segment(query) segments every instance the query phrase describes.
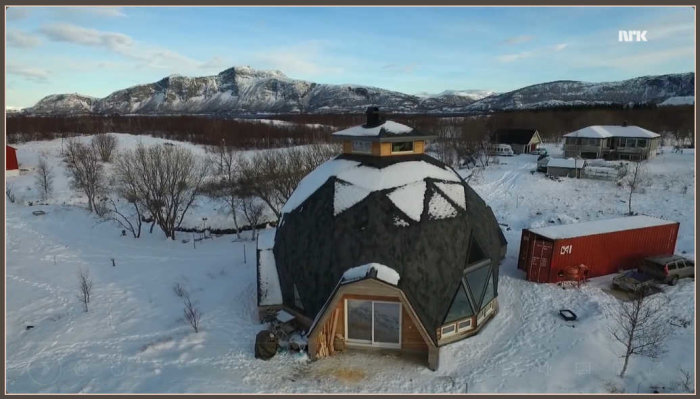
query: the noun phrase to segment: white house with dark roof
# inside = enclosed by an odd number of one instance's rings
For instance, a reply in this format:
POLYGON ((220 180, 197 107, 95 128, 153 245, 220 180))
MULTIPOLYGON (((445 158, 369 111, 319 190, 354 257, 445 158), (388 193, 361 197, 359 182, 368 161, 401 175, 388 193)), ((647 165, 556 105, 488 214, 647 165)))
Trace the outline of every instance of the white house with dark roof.
POLYGON ((601 125, 589 126, 565 135, 564 153, 565 157, 578 157, 592 159, 598 158, 632 160, 641 160, 653 158, 656 154, 660 141, 660 135, 638 126, 629 125, 625 124, 621 125, 601 125))

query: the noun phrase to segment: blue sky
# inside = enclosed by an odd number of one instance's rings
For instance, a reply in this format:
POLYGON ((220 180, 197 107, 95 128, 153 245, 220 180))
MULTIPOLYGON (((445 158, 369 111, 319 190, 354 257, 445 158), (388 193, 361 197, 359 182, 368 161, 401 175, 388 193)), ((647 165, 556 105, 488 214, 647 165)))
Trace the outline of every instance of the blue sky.
POLYGON ((694 71, 694 9, 687 7, 581 7, 559 8, 529 7, 478 7, 437 8, 429 7, 326 8, 218 7, 24 7, 7 9, 6 58, 6 103, 8 107, 28 107, 47 94, 73 92, 102 97, 117 89, 154 81, 174 73, 190 76, 213 75, 233 65, 248 65, 257 69, 279 69, 289 77, 324 83, 352 83, 375 86, 408 93, 426 92, 435 93, 448 89, 484 89, 504 92, 532 84, 556 80, 612 81, 644 75, 694 71), (647 42, 619 43, 618 30, 647 30, 647 42))

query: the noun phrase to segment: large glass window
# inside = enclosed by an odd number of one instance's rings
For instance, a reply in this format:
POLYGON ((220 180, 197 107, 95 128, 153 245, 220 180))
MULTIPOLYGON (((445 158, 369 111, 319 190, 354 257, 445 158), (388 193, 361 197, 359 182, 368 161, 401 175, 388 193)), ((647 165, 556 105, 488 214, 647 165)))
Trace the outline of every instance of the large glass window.
POLYGON ((349 343, 386 347, 400 348, 401 336, 401 305, 397 302, 391 302, 364 300, 353 300, 347 299, 346 304, 346 336, 349 343))
POLYGON ((486 287, 485 291, 484 296, 481 302, 481 307, 483 307, 490 303, 494 298, 495 296, 495 292, 493 282, 493 277, 492 273, 489 277, 486 287))
POLYGON ((460 284, 450 307, 443 323, 443 325, 451 322, 473 316, 474 312, 466 294, 465 288, 460 284))
POLYGON ((409 142, 398 142, 392 143, 392 153, 401 152, 412 152, 413 150, 413 142, 411 141, 409 142))
POLYGON ((382 302, 374 302, 374 342, 381 343, 387 343, 400 344, 400 303, 382 302))
POLYGON ((488 265, 479 267, 474 270, 468 272, 466 276, 467 283, 472 294, 472 297, 476 303, 476 306, 480 309, 481 305, 480 299, 481 300, 484 294, 486 283, 490 273, 491 267, 488 265))
POLYGON ((372 338, 372 301, 354 300, 347 300, 347 338, 350 340, 364 341, 371 344, 372 338))
POLYGON ((641 148, 645 148, 647 145, 647 140, 645 139, 638 139, 637 142, 637 146, 641 148))

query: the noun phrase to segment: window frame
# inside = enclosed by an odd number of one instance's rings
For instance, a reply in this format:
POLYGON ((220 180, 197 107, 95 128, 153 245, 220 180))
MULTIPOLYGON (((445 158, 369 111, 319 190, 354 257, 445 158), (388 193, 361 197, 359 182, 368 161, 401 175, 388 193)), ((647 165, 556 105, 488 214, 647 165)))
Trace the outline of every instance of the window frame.
POLYGON ((396 142, 391 142, 391 153, 394 154, 398 154, 413 153, 415 152, 415 148, 414 141, 398 141, 396 142), (410 150, 406 150, 396 151, 394 149, 394 145, 400 145, 402 144, 410 144, 410 150))
POLYGON ((403 304, 399 301, 389 301, 355 298, 344 298, 344 335, 345 341, 349 346, 394 349, 401 349, 403 337, 402 331, 403 323, 403 304), (374 328, 374 303, 386 303, 398 305, 399 322, 398 325, 398 343, 378 342, 374 340, 375 333, 374 328), (348 301, 363 301, 371 303, 371 310, 370 314, 371 322, 371 340, 364 340, 352 339, 348 337, 348 301))
POLYGON ((353 153, 367 154, 371 154, 372 148, 372 144, 370 141, 362 140, 352 140, 351 144, 351 148, 353 153), (359 144, 360 145, 367 148, 358 148, 359 144))

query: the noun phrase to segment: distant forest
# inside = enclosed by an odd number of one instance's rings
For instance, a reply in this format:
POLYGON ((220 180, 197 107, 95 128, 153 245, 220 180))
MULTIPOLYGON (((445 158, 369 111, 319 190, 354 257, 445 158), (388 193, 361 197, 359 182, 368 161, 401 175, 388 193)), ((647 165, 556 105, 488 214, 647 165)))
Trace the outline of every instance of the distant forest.
MULTIPOLYGON (((267 116, 271 119, 287 121, 291 124, 263 123, 250 120, 203 116, 122 116, 116 115, 44 116, 8 115, 6 121, 8 143, 50 139, 75 135, 114 132, 151 136, 208 145, 224 145, 242 148, 271 148, 325 142, 329 141, 332 131, 363 123, 365 118, 364 114, 300 114, 267 116)), ((518 127, 538 129, 545 141, 556 141, 564 134, 591 125, 604 125, 630 123, 663 134, 670 134, 677 138, 694 138, 694 105, 665 107, 585 107, 497 112, 478 116, 389 114, 385 117, 443 137, 459 136, 473 140, 483 139, 490 132, 500 128, 518 127)))

